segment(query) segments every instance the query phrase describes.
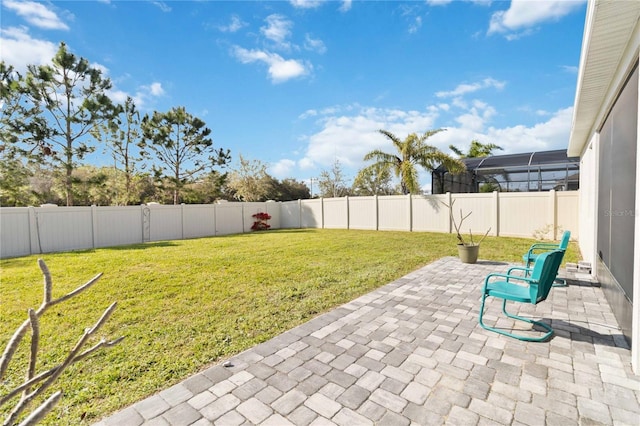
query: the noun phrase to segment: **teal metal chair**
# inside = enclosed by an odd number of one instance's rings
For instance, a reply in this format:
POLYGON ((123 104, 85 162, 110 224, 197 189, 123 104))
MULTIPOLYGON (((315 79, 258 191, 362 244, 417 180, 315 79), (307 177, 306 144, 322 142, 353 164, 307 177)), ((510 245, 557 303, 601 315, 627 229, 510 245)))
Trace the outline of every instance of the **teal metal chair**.
MULTIPOLYGON (((559 243, 534 243, 523 256, 523 260, 527 268, 531 268, 532 263, 534 263, 540 253, 553 250, 563 250, 563 255, 567 248, 570 240, 571 232, 569 231, 564 231, 559 243)), ((554 286, 567 286, 566 281, 563 279, 555 277, 554 286)))
POLYGON ((526 269, 521 267, 510 268, 506 274, 494 273, 488 274, 484 281, 479 318, 479 324, 485 329, 524 341, 540 342, 546 340, 554 334, 551 326, 545 323, 506 312, 506 304, 508 300, 521 303, 537 304, 547 299, 563 257, 564 252, 560 250, 554 250, 538 255, 529 276, 516 275, 511 273, 512 271, 526 269), (516 334, 506 330, 486 325, 483 320, 485 308, 485 301, 488 296, 503 299, 502 310, 505 315, 510 318, 536 325, 546 330, 545 334, 539 337, 516 334), (523 283, 527 285, 518 284, 515 282, 523 283))

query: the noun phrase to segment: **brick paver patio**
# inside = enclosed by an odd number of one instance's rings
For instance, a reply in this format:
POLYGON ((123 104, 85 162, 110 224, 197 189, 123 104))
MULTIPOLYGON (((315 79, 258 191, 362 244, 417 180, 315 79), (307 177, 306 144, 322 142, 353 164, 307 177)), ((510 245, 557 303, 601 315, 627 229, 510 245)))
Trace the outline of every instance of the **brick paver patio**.
MULTIPOLYGON (((545 343, 524 342, 484 330, 477 324, 480 290, 484 278, 489 272, 506 271, 508 265, 488 261, 468 266, 451 257, 439 260, 230 359, 100 421, 97 426, 152 425, 346 425, 490 425, 640 425, 640 378, 631 372, 630 351, 600 288, 585 276, 567 274, 569 286, 554 288, 548 300, 538 305, 514 306, 516 312, 550 321, 557 333, 545 343)), ((500 301, 489 299, 486 323, 495 322, 502 327, 514 327, 513 321, 502 318, 500 301)))

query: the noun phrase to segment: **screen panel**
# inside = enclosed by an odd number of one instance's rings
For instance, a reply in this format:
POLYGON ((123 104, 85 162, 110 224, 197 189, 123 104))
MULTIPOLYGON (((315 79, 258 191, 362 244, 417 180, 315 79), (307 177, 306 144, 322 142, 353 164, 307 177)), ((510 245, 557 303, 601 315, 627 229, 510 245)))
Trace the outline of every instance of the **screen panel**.
POLYGON ((618 283, 629 300, 633 298, 633 278, 635 219, 635 193, 637 138, 638 94, 638 70, 637 65, 622 90, 600 132, 599 176, 598 185, 598 215, 597 250, 600 258, 618 283))
POLYGON ((613 113, 613 124, 611 166, 611 240, 610 249, 611 257, 610 270, 631 300, 633 295, 633 277, 635 221, 635 192, 636 172, 638 97, 638 69, 636 68, 616 103, 613 113))

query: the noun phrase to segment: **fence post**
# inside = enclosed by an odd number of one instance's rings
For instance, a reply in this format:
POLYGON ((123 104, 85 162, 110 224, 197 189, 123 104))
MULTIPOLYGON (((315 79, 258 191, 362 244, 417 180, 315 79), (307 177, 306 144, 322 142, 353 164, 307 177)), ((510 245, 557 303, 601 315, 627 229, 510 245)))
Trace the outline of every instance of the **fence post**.
POLYGON ((351 229, 350 225, 349 214, 349 196, 347 195, 345 195, 344 200, 345 198, 345 203, 347 203, 347 229, 351 229))
POLYGON ((243 233, 247 232, 245 230, 245 202, 242 202, 241 205, 241 209, 242 227, 242 233, 243 233))
POLYGON ((375 196, 374 194, 375 212, 375 230, 378 231, 379 229, 379 199, 377 193, 375 196))
POLYGON ((495 212, 494 217, 493 226, 495 230, 494 233, 495 237, 500 235, 499 229, 500 223, 500 218, 499 197, 499 192, 497 191, 493 191, 493 195, 494 201, 493 205, 494 211, 495 212))
POLYGON ((553 228, 551 237, 554 242, 557 238, 557 225, 558 227, 557 218, 557 202, 556 191, 553 189, 549 191, 550 203, 551 207, 550 207, 551 221, 553 228))
POLYGON ((97 213, 97 206, 92 204, 91 207, 92 230, 92 248, 96 249, 97 245, 98 226, 97 213))
POLYGON ((408 222, 409 220, 408 227, 408 231, 412 233, 413 227, 413 220, 412 201, 412 194, 410 193, 406 195, 408 195, 408 222))
POLYGON ((324 229, 324 197, 322 197, 320 198, 321 208, 321 218, 320 229, 324 229))
POLYGON ((453 210, 452 209, 452 197, 450 191, 446 193, 447 198, 447 202, 449 210, 448 221, 448 228, 447 232, 451 234, 453 230, 452 227, 452 223, 451 219, 453 210))
POLYGON ((28 207, 29 221, 30 254, 38 254, 42 253, 41 245, 40 240, 39 229, 35 209, 32 205, 28 207))
POLYGON ((218 204, 219 203, 215 202, 213 204, 213 212, 212 217, 213 215, 214 236, 216 236, 218 231, 217 228, 217 208, 218 204))

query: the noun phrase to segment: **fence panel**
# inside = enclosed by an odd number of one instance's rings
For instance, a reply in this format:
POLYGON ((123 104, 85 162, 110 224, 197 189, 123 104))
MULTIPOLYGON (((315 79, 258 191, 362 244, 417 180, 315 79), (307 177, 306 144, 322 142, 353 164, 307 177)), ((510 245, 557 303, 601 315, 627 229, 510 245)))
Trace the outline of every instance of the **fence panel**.
MULTIPOLYGON (((495 222, 496 214, 496 199, 493 193, 473 194, 451 194, 452 202, 455 200, 453 207, 453 214, 455 222, 460 226, 460 212, 462 211, 463 216, 471 213, 469 217, 465 219, 461 226, 460 233, 468 236, 470 229, 473 234, 478 236, 478 240, 491 228, 490 235, 494 235, 499 231, 496 227, 497 223, 495 222)), ((451 232, 455 232, 454 228, 451 232)))
POLYGON ((313 199, 311 200, 301 200, 301 228, 323 228, 323 199, 313 199))
POLYGON ((412 229, 415 231, 440 232, 449 232, 449 226, 450 220, 448 208, 443 203, 448 203, 449 197, 445 194, 440 195, 416 196, 412 196, 412 212, 413 224, 412 229))
POLYGON ((68 250, 88 249, 93 248, 93 232, 92 207, 67 207, 63 208, 53 207, 40 207, 34 209, 36 218, 36 231, 39 238, 40 249, 43 253, 56 252, 68 250))
POLYGON ((215 205, 209 204, 202 204, 198 205, 182 205, 182 212, 183 232, 184 238, 199 238, 203 237, 214 236, 216 231, 215 210, 215 205))
POLYGON ((262 212, 266 212, 264 207, 266 203, 260 202, 244 202, 242 211, 243 223, 243 232, 250 232, 252 226, 256 220, 252 215, 262 212))
POLYGON ((327 198, 323 199, 323 212, 324 228, 345 229, 349 229, 348 217, 349 199, 347 196, 342 198, 327 198))
POLYGON ((148 205, 150 213, 149 218, 150 233, 149 231, 149 241, 155 241, 182 239, 184 235, 183 231, 182 216, 181 211, 183 206, 177 205, 148 205))
POLYGON ((0 222, 0 234, 1 238, 0 247, 0 258, 14 257, 27 255, 31 253, 30 224, 28 207, 8 207, 2 209, 2 214, 0 222))
POLYGON ((141 226, 142 222, 142 210, 141 206, 112 206, 110 207, 99 207, 94 208, 96 226, 95 247, 106 247, 139 243, 143 242, 143 238, 141 226))
POLYGON ((268 213, 271 217, 269 224, 271 225, 271 229, 277 229, 281 228, 281 202, 269 201, 264 203, 264 211, 268 213))
POLYGON ((500 193, 499 204, 499 213, 500 235, 533 238, 535 231, 543 229, 546 226, 553 228, 554 219, 552 209, 552 199, 549 192, 531 192, 527 193, 500 193))
POLYGON ((270 201, 268 202, 248 202, 240 203, 244 205, 243 210, 244 232, 250 232, 252 227, 256 220, 252 215, 259 213, 267 213, 272 217, 268 222, 270 229, 276 229, 280 228, 280 203, 270 201))
POLYGON ((242 203, 228 203, 223 203, 215 204, 216 231, 216 235, 226 235, 230 234, 243 233, 243 212, 242 203))
POLYGON ((377 197, 373 196, 367 197, 349 197, 349 207, 348 205, 349 219, 348 221, 350 230, 351 229, 376 230, 378 226, 377 223, 377 197))
POLYGON ((284 202, 280 203, 280 227, 285 229, 290 228, 296 229, 301 227, 301 200, 293 201, 284 202))
MULTIPOLYGON (((556 221, 559 229, 571 231, 571 238, 577 240, 579 239, 579 210, 579 193, 576 191, 560 191, 556 193, 556 212, 557 210, 556 221)), ((560 238, 559 232, 557 233, 556 238, 560 238)))
POLYGON ((398 195, 400 196, 382 196, 378 197, 378 230, 402 230, 407 231, 411 229, 410 217, 411 211, 410 207, 411 203, 410 196, 398 195))

